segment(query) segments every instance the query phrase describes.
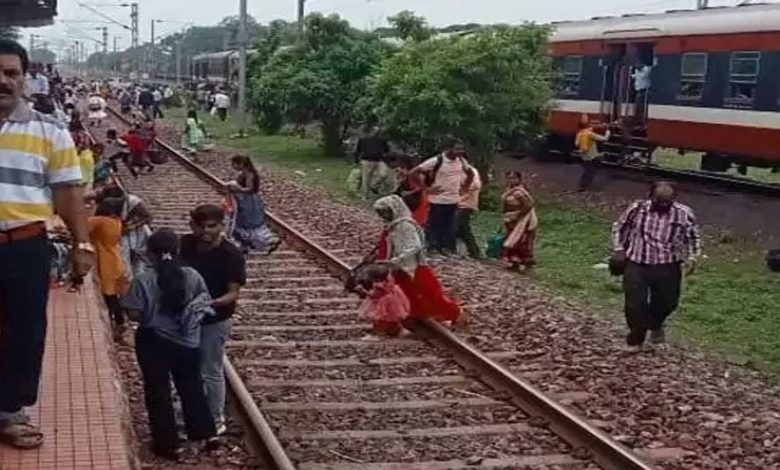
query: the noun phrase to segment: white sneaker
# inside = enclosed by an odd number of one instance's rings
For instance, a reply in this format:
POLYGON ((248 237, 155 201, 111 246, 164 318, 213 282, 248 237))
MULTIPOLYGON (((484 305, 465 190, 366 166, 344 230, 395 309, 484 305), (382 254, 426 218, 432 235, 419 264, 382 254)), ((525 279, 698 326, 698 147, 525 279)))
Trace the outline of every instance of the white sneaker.
POLYGON ((220 422, 216 423, 216 436, 220 436, 226 433, 227 429, 226 424, 223 422, 220 422))
POLYGON ((380 341, 383 339, 377 335, 369 334, 361 338, 361 341, 374 342, 380 341))

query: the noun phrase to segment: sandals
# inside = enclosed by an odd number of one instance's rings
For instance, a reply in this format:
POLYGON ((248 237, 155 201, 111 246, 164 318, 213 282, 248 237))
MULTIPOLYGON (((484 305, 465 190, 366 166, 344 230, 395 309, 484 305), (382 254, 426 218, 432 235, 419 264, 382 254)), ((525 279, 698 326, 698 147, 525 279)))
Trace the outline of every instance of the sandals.
POLYGON ((27 423, 11 423, 0 426, 0 443, 2 443, 20 449, 35 449, 42 445, 44 440, 42 432, 34 425, 27 423))

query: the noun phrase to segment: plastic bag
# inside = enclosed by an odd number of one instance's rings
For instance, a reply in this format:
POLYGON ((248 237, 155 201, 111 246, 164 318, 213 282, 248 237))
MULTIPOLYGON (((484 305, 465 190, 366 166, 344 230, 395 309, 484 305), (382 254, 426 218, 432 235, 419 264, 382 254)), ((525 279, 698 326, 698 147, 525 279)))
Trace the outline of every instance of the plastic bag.
POLYGON ((346 182, 346 188, 349 193, 355 195, 359 194, 361 183, 361 172, 360 168, 353 168, 349 173, 346 182))
POLYGON ((497 259, 500 255, 503 249, 503 245, 505 240, 505 236, 500 233, 496 233, 488 238, 487 242, 486 253, 486 257, 497 259))

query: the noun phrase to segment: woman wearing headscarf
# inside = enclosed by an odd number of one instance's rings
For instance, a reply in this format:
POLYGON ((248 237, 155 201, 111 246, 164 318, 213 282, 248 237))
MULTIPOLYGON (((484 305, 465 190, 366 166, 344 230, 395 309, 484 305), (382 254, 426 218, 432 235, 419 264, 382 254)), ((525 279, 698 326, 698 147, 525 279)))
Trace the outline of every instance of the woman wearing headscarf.
POLYGON ((502 207, 505 236, 501 259, 508 262, 513 270, 519 267, 526 269, 531 267, 535 264, 534 251, 534 245, 538 224, 538 219, 534 207, 535 203, 533 198, 522 182, 522 173, 514 171, 505 173, 505 190, 502 196, 502 207))
POLYGON ((454 323, 459 319, 461 312, 460 307, 445 294, 441 284, 432 268, 427 265, 425 257, 425 238, 423 230, 413 219, 408 207, 398 195, 390 195, 377 200, 374 205, 374 209, 385 222, 385 228, 381 234, 375 260, 388 264, 397 283, 409 299, 411 312, 410 319, 429 317, 445 323, 454 323))

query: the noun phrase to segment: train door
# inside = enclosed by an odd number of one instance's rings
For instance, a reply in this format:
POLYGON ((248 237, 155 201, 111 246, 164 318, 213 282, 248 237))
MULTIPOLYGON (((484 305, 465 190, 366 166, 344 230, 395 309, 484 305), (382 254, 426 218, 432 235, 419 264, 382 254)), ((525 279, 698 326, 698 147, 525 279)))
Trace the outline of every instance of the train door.
POLYGON ((611 123, 632 128, 645 128, 649 97, 650 87, 646 86, 654 60, 654 43, 619 43, 607 45, 609 51, 602 61, 603 78, 602 85, 601 113, 604 119, 611 123))

